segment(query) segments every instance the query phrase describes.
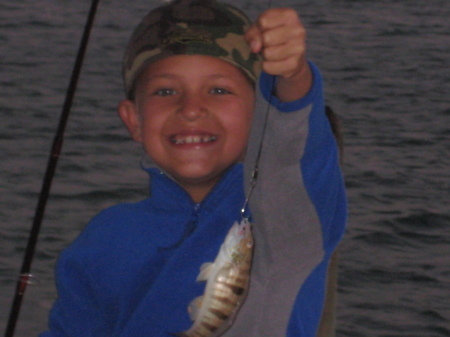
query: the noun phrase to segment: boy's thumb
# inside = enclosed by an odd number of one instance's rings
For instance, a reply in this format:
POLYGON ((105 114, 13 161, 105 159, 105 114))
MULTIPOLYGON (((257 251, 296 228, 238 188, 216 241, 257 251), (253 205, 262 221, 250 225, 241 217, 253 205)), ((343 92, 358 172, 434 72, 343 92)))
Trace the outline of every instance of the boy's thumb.
POLYGON ((249 28, 245 35, 245 38, 250 47, 251 51, 254 53, 258 53, 261 51, 262 47, 262 38, 261 33, 256 25, 254 25, 249 28))

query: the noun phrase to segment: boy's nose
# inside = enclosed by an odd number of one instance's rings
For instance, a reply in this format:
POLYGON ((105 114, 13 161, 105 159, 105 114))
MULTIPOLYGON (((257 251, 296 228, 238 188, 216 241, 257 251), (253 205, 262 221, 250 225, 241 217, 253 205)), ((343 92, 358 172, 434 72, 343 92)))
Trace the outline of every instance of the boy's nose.
POLYGON ((199 95, 184 95, 181 100, 180 105, 178 112, 181 117, 187 120, 192 121, 205 116, 207 113, 207 109, 203 101, 199 95))

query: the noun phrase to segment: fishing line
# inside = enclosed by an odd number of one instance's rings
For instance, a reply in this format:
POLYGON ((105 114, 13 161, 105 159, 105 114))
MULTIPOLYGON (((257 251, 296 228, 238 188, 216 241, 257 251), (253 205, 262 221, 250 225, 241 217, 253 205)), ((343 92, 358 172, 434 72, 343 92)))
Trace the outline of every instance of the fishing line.
MULTIPOLYGON (((241 211, 242 218, 248 220, 247 215, 246 217, 248 205, 252 194, 256 186, 257 181, 259 173, 259 166, 261 158, 263 146, 264 141, 267 128, 268 119, 269 115, 270 107, 272 103, 272 98, 275 90, 276 80, 276 76, 273 76, 270 87, 270 93, 269 98, 267 102, 266 110, 263 118, 264 118, 263 126, 261 134, 261 138, 255 162, 255 166, 254 166, 249 184, 249 189, 241 211)), ((271 9, 272 0, 268 0, 267 9, 271 9)))
MULTIPOLYGON (((264 141, 267 128, 269 113, 270 108, 272 100, 272 96, 271 94, 267 103, 267 107, 264 116, 264 121, 262 130, 261 134, 261 138, 259 146, 257 155, 249 184, 249 189, 243 206, 241 210, 241 214, 243 218, 246 218, 245 213, 246 215, 249 202, 252 194, 256 186, 257 181, 259 173, 259 166, 261 159, 264 141)), ((271 87, 273 92, 275 85, 277 79, 273 76, 271 87)))
POLYGON ((99 0, 93 0, 91 6, 85 26, 72 74, 59 122, 58 128, 55 135, 42 186, 37 206, 24 257, 22 266, 17 284, 9 318, 5 334, 5 337, 12 337, 16 327, 22 301, 27 285, 30 284, 33 277, 30 273, 31 265, 34 255, 38 237, 48 198, 58 159, 61 151, 65 129, 74 97, 88 42, 99 0))

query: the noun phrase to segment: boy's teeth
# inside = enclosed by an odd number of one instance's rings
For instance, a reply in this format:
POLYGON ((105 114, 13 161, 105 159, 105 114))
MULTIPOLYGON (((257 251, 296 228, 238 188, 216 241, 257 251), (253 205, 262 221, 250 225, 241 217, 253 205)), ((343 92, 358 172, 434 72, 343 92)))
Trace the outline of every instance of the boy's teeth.
POLYGON ((216 138, 215 136, 187 136, 185 137, 174 137, 173 142, 176 144, 187 144, 206 143, 211 142, 217 139, 216 138))

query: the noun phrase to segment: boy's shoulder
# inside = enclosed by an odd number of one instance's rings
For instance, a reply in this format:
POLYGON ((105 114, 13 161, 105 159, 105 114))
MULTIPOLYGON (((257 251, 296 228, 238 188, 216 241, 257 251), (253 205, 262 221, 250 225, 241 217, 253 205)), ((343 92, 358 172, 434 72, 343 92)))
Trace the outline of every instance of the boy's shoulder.
POLYGON ((114 273, 118 270, 128 268, 131 260, 136 266, 147 258, 147 262, 153 259, 158 259, 160 242, 164 240, 167 234, 159 228, 157 219, 148 208, 148 199, 134 203, 122 203, 106 208, 96 215, 92 219, 73 242, 61 253, 58 264, 62 274, 67 273, 69 269, 86 271, 89 276, 104 277, 115 277, 110 273, 114 273))
POLYGON ((137 202, 126 202, 117 204, 106 208, 101 211, 91 220, 90 225, 93 224, 100 226, 105 223, 110 224, 119 224, 124 221, 127 222, 138 219, 148 212, 150 207, 149 202, 149 198, 147 198, 137 202))
POLYGON ((147 222, 148 220, 148 207, 145 206, 148 204, 148 198, 135 203, 122 203, 110 206, 102 210, 91 219, 81 234, 86 233, 92 235, 96 233, 110 232, 118 234, 125 230, 128 230, 130 226, 134 224, 137 225, 141 223, 147 213, 147 222))
POLYGON ((146 206, 148 199, 135 203, 123 203, 106 208, 93 218, 75 240, 60 255, 57 266, 59 279, 77 283, 82 278, 84 284, 101 285, 102 291, 95 295, 101 298, 110 292, 117 293, 133 280, 135 276, 134 272, 151 261, 159 261, 160 257, 158 246, 158 242, 161 236, 158 232, 156 222, 150 217, 146 206))
POLYGON ((142 229, 150 230, 152 222, 146 204, 148 204, 148 198, 139 202, 133 203, 123 203, 111 206, 101 211, 95 216, 91 220, 72 244, 69 250, 88 249, 103 250, 112 247, 116 244, 130 240, 140 232, 142 236, 142 229))
POLYGON ((83 230, 73 244, 73 249, 90 247, 95 250, 109 251, 114 245, 127 246, 133 246, 137 247, 141 245, 150 246, 159 246, 163 242, 172 240, 172 237, 177 235, 180 230, 179 225, 185 223, 190 214, 185 208, 173 209, 175 208, 167 209, 156 203, 150 197, 143 200, 132 203, 122 203, 111 206, 101 211, 95 216, 91 220, 83 230))

